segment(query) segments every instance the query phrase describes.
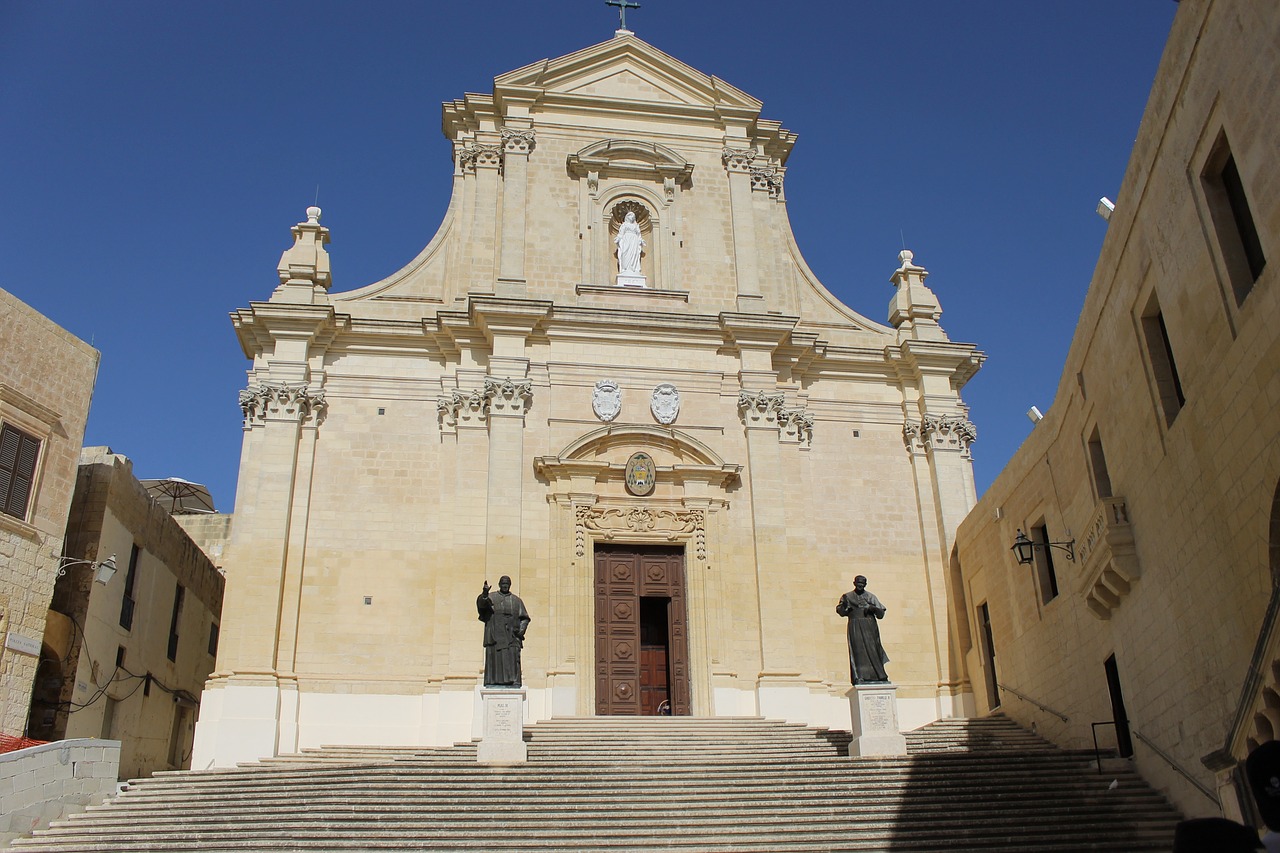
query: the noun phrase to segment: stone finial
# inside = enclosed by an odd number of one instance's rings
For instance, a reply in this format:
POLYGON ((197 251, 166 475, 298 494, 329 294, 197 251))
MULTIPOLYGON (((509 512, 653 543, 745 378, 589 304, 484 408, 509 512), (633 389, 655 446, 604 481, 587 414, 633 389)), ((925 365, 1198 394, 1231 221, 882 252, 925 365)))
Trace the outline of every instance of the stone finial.
POLYGON ((319 224, 321 209, 315 205, 306 209, 307 220, 294 226, 291 230, 295 240, 294 245, 282 254, 278 269, 280 283, 272 297, 272 301, 277 301, 310 304, 327 301, 326 296, 331 283, 329 258, 324 246, 330 242, 329 230, 319 224))
POLYGON ((889 305, 889 324, 899 330, 899 339, 934 340, 947 340, 947 336, 938 323, 942 311, 936 296, 924 283, 929 274, 927 270, 914 262, 914 253, 904 248, 899 254, 900 266, 891 277, 890 281, 896 287, 896 292, 889 305))

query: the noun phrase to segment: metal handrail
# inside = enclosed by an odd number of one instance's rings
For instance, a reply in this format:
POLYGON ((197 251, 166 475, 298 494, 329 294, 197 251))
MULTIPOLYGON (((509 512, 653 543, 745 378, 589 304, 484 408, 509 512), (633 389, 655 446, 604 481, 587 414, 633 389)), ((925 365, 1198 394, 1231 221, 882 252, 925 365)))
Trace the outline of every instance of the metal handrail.
POLYGON ((1097 730, 1098 726, 1114 726, 1118 729, 1117 723, 1113 720, 1108 721, 1100 721, 1091 723, 1094 747, 1095 764, 1100 775, 1103 772, 1101 750, 1098 743, 1097 730))
POLYGON ((1045 705, 1025 695, 1017 690, 997 682, 997 687, 1002 690, 1009 692, 1048 713, 1052 714, 1060 719, 1064 722, 1069 722, 1068 716, 1045 705))
POLYGON ((1219 800, 1215 792, 1196 779, 1170 756, 1149 739, 1136 729, 1131 729, 1131 733, 1168 764, 1194 787, 1215 804, 1219 806, 1219 800))

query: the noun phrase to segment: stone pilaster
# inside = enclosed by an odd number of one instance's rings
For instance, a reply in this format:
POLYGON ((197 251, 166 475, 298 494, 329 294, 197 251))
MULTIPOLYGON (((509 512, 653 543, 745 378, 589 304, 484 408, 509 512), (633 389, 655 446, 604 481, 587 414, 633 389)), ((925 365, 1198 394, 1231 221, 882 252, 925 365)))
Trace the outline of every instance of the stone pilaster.
POLYGON ((737 148, 726 146, 722 152, 722 159, 728 176, 739 311, 758 310, 762 299, 759 278, 755 221, 752 200, 752 164, 756 156, 755 150, 750 148, 737 148))
POLYGON ((526 244, 527 172, 529 156, 535 144, 534 131, 504 128, 501 133, 504 161, 503 170, 502 231, 498 280, 502 293, 512 295, 523 293, 525 282, 525 254, 526 244))
POLYGON ((471 207, 466 230, 466 246, 463 256, 469 259, 468 292, 492 293, 494 289, 498 211, 499 178, 503 162, 503 148, 501 144, 474 142, 462 147, 458 155, 459 163, 465 179, 474 184, 467 196, 471 207))
POLYGON ((486 377, 484 392, 488 405, 489 435, 489 495, 487 513, 486 565, 490 576, 499 577, 504 574, 519 578, 521 539, 523 460, 523 436, 526 410, 533 400, 530 380, 486 377))

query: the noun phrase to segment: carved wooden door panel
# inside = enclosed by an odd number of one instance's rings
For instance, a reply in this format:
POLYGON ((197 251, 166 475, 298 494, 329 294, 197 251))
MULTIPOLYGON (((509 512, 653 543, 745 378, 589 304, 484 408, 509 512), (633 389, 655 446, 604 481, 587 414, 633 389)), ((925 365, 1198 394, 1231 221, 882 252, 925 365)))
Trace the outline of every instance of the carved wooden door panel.
POLYGON ((636 590, 638 568, 635 553, 610 550, 596 551, 596 683, 597 713, 603 715, 640 715, 640 641, 639 602, 636 590))
POLYGON ((596 587, 596 705, 598 715, 632 715, 656 713, 658 700, 642 705, 641 608, 661 607, 666 611, 660 618, 667 628, 660 637, 649 636, 647 687, 651 701, 660 688, 670 702, 672 714, 689 715, 690 711, 688 649, 683 548, 662 546, 598 545, 595 553, 596 587), (660 657, 666 672, 659 675, 660 657))

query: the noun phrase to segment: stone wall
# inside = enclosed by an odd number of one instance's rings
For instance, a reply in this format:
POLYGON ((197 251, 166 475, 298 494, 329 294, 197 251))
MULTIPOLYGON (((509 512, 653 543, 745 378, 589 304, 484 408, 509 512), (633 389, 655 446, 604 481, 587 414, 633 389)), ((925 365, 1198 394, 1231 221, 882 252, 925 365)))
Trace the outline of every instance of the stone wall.
POLYGON ((0 634, 5 640, 0 649, 0 733, 18 735, 24 733, 45 624, 45 616, 54 585, 76 473, 76 467, 98 366, 98 352, 9 294, 0 289, 0 340, 5 342, 0 358, 0 424, 8 424, 41 441, 35 480, 24 518, 0 513, 0 634))
MULTIPOLYGON (((998 696, 977 690, 981 709, 994 707, 1067 747, 1092 746, 1090 722, 1115 720, 1104 663, 1113 657, 1141 771, 1189 814, 1218 813, 1215 772, 1243 757, 1250 737, 1267 739, 1275 733, 1257 678, 1274 664, 1267 643, 1277 572, 1276 505, 1280 468, 1280 171, 1274 140, 1280 104, 1275 86, 1280 20, 1267 0, 1182 2, 1164 54, 1052 407, 959 529, 957 563, 965 597, 955 599, 955 618, 969 622, 973 641, 967 655, 974 683, 985 686, 994 675, 979 613, 985 603, 990 615, 998 696), (1239 277, 1240 226, 1225 227, 1215 193, 1226 145, 1230 146, 1267 264, 1244 284, 1239 277), (1032 566, 1017 566, 1010 550, 1017 532, 1046 528, 1052 541, 1073 542, 1074 562, 1061 549, 1050 549, 1058 592, 1054 597, 1041 552, 1032 566)), ((1221 808, 1237 814, 1233 793, 1226 794, 1221 808)), ((1104 743, 1115 744, 1112 727, 1101 729, 1104 743)))
POLYGON ((116 792, 121 744, 115 740, 71 739, 27 748, 0 755, 0 846, 7 846, 13 839, 31 834, 35 830, 101 802, 116 792))

